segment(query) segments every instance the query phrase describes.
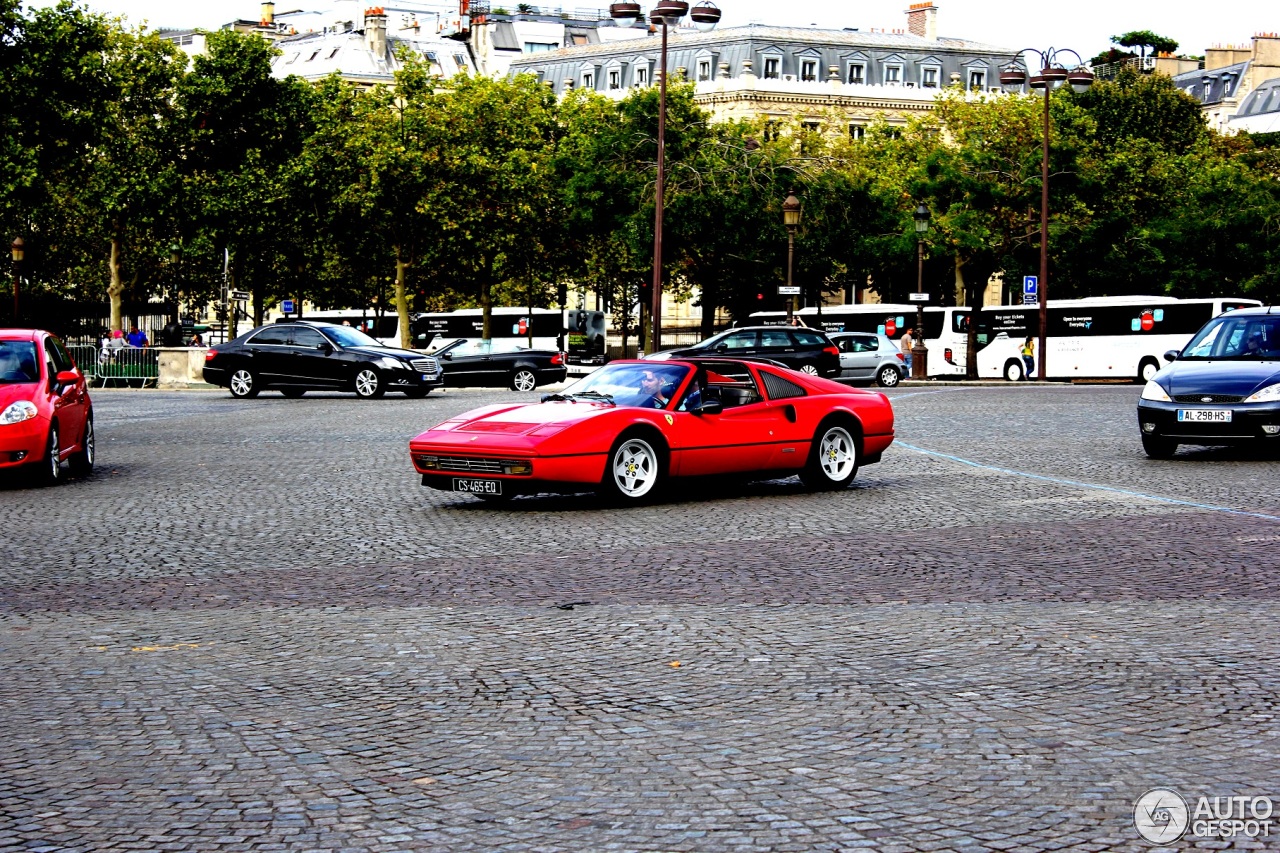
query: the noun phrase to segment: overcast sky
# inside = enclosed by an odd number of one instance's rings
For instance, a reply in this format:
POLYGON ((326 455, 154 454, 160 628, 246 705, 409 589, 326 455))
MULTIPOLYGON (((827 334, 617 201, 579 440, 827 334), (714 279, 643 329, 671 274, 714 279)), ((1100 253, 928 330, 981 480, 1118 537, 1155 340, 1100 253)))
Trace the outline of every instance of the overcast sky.
MULTIPOLYGON (((1207 47, 1223 44, 1246 44, 1256 32, 1280 32, 1280 3, 1275 0, 1234 0, 1219 6, 1175 0, 1059 0, 1050 3, 1027 0, 936 0, 939 35, 964 38, 1010 48, 1072 48, 1087 58, 1109 47, 1109 36, 1132 30, 1148 29, 1180 42, 1180 52, 1202 55, 1207 47)), ((722 27, 754 22, 775 25, 892 29, 905 28, 908 0, 788 0, 782 3, 768 0, 716 0, 723 13, 722 27)), ((257 18, 261 4, 250 0, 89 0, 84 4, 94 10, 127 17, 131 23, 149 22, 153 26, 215 28, 236 18, 257 18)), ((276 11, 323 9, 333 6, 332 0, 279 0, 276 11)), ((607 8, 608 2, 571 0, 545 4, 534 0, 533 5, 549 8, 607 8)), ((493 0, 492 6, 516 6, 503 0, 493 0)), ((53 5, 52 1, 38 0, 29 6, 53 5)), ((647 9, 654 1, 640 0, 647 9)))

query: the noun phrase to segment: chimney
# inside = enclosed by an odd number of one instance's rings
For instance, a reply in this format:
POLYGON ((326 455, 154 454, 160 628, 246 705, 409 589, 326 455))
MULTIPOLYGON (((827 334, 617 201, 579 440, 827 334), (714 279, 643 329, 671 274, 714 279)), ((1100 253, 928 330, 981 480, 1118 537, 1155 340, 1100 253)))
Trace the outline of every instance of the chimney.
POLYGON ((906 12, 908 19, 908 31, 912 34, 931 41, 936 41, 938 37, 936 21, 937 8, 930 2, 912 3, 906 12))
POLYGON ((387 53, 387 18, 383 7, 373 7, 365 10, 365 39, 367 48, 379 59, 385 58, 387 53))
POLYGON ((264 26, 274 26, 274 2, 268 1, 261 3, 261 12, 260 23, 264 26))

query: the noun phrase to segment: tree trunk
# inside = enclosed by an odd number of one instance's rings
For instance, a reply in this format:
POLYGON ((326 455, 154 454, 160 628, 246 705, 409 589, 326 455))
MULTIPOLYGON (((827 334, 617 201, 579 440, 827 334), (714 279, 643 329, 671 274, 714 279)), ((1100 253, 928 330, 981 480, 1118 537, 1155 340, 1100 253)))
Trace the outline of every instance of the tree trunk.
POLYGON ((122 330, 122 296, 124 289, 124 285, 120 272, 120 263, 121 241, 119 235, 113 235, 110 245, 109 272, 109 283, 107 291, 110 303, 110 327, 112 331, 122 330))
POLYGON ((401 348, 408 349, 411 344, 411 333, 406 291, 406 272, 410 262, 404 260, 401 246, 397 245, 394 247, 396 260, 395 297, 395 305, 398 318, 399 335, 401 348))
POLYGON ((482 338, 486 340, 491 339, 491 319, 492 313, 491 290, 491 263, 489 259, 485 259, 481 269, 480 296, 480 304, 482 312, 482 338))

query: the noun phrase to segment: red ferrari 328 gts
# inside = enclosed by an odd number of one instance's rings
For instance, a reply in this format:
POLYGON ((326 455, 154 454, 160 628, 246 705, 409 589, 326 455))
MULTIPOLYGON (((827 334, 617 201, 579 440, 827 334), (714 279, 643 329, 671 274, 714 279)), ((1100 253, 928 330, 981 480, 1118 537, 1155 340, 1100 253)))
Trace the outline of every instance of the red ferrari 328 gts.
POLYGON ((483 407, 454 417, 413 438, 409 445, 412 461, 424 485, 496 501, 527 493, 596 491, 619 502, 634 502, 653 496, 668 479, 712 475, 738 475, 763 479, 797 474, 812 489, 833 490, 848 487, 860 465, 876 463, 894 438, 892 406, 882 393, 856 389, 773 364, 726 358, 694 358, 662 362, 624 361, 610 363, 560 392, 544 396, 539 404, 516 403, 483 407))

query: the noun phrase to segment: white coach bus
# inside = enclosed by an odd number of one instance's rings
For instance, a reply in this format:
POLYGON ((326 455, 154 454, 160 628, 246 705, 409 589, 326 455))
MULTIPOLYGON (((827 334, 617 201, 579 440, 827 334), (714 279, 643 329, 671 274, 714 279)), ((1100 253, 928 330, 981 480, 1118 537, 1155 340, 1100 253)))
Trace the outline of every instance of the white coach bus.
POLYGON ((1046 354, 1038 352, 1039 306, 989 306, 978 312, 977 361, 979 378, 1004 378, 1013 382, 1025 378, 1020 349, 1028 335, 1037 341, 1036 369, 1045 355, 1046 378, 1059 380, 1117 378, 1144 383, 1163 366, 1162 353, 1183 347, 1207 320, 1226 312, 1262 304, 1256 300, 1233 298, 1192 299, 1152 296, 1121 296, 1047 301, 1046 354))

